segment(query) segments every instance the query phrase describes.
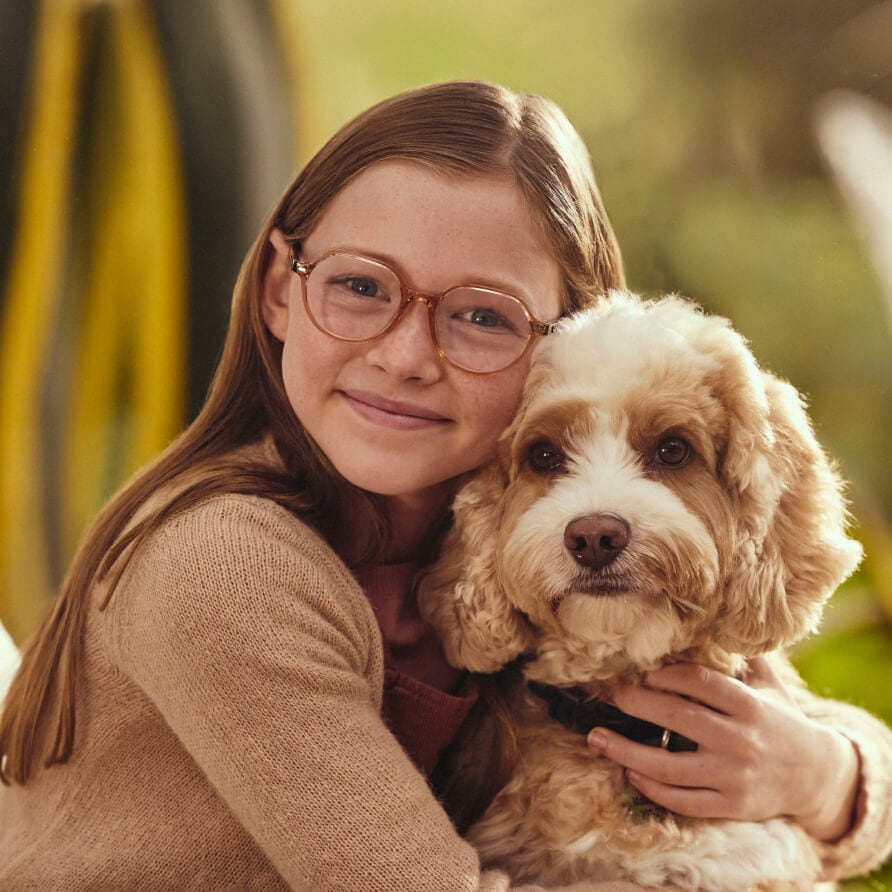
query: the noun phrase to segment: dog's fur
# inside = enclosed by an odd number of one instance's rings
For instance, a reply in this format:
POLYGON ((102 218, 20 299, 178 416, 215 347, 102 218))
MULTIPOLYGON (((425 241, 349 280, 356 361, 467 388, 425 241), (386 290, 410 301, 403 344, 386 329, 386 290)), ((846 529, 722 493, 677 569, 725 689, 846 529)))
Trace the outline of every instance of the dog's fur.
MULTIPOLYGON (((421 611, 440 633, 450 663, 482 673, 494 672, 524 654, 524 677, 559 686, 584 686, 592 696, 609 699, 612 683, 632 680, 665 663, 691 661, 738 676, 748 657, 781 649, 817 628, 825 600, 860 561, 861 547, 845 535, 847 516, 840 478, 817 443, 800 398, 791 386, 759 368, 743 340, 724 319, 709 316, 675 295, 651 302, 615 291, 598 306, 564 322, 558 334, 539 343, 517 418, 501 440, 500 455, 463 486, 454 503, 455 522, 439 560, 420 587, 421 611), (565 531, 576 518, 622 517, 630 541, 604 566, 581 563, 565 531), (691 444, 690 461, 666 465, 684 453, 677 440, 691 444)), ((815 880, 819 867, 815 848, 801 828, 783 818, 760 823, 692 820, 668 814, 641 818, 624 798, 624 771, 588 748, 584 736, 555 722, 522 681, 508 691, 519 751, 513 775, 469 834, 486 864, 504 867, 518 882, 565 883, 583 879, 626 879, 643 885, 727 892, 815 880)))

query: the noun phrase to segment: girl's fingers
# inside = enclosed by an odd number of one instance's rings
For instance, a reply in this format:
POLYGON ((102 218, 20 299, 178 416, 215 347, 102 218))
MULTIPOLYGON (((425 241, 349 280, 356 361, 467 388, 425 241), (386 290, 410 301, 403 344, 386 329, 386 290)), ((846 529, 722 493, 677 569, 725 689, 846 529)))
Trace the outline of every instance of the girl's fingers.
POLYGON ((643 719, 687 737, 700 745, 723 745, 733 730, 729 725, 727 717, 724 713, 702 703, 677 694, 673 691, 666 691, 637 686, 624 686, 615 690, 613 700, 618 707, 628 714, 643 719))
POLYGON ((599 753, 612 761, 653 781, 670 786, 691 787, 702 786, 708 757, 697 752, 671 753, 659 748, 635 742, 617 733, 605 729, 595 728, 588 736, 588 744, 599 753))
POLYGON ((605 729, 594 729, 588 741, 595 750, 627 770, 630 782, 652 801, 681 815, 756 820, 789 814, 819 839, 832 839, 844 832, 851 820, 852 803, 858 789, 858 757, 853 745, 845 738, 808 718, 793 699, 769 659, 751 659, 744 681, 729 678, 704 667, 680 664, 663 668, 648 675, 642 685, 617 687, 612 698, 621 710, 688 737, 699 745, 696 752, 671 752, 637 743, 605 729), (834 811, 826 812, 827 786, 836 777, 838 793, 829 794, 834 811), (823 777, 822 785, 814 785, 814 777, 823 777))
MULTIPOLYGON (((644 687, 678 695, 702 704, 715 711, 727 715, 739 715, 746 712, 751 708, 754 697, 749 685, 744 682, 707 667, 688 663, 680 663, 662 667, 646 674, 644 681, 644 687)), ((765 666, 757 670, 761 674, 769 669, 765 666)))
POLYGON ((668 753, 662 750, 633 742, 613 732, 596 728, 589 736, 589 744, 601 754, 627 769, 626 776, 630 784, 650 801, 677 814, 701 818, 743 818, 751 806, 749 794, 740 795, 720 787, 715 760, 709 754, 689 753, 668 753), (710 785, 711 780, 716 782, 714 786, 710 785))

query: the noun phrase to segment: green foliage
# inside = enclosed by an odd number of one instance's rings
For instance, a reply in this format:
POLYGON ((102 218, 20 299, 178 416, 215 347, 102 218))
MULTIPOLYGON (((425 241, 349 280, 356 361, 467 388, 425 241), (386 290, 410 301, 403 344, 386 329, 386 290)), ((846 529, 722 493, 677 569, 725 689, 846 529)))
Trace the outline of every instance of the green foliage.
POLYGON ((887 683, 892 677, 892 625, 878 620, 875 624, 859 626, 821 639, 796 659, 798 668, 812 690, 820 694, 849 702, 866 709, 892 723, 892 687, 887 683))

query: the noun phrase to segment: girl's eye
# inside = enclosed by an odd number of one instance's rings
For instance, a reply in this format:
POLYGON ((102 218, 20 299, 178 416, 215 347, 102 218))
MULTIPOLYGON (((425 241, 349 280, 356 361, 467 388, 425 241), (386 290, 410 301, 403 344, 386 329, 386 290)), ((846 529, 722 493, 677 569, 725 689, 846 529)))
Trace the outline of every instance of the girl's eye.
POLYGON ((373 279, 359 277, 345 279, 345 282, 352 292, 365 297, 373 297, 377 296, 379 284, 373 279))
POLYGON ((467 323, 479 332, 484 332, 496 334, 515 334, 517 330, 515 325, 503 314, 494 309, 486 307, 473 307, 453 314, 453 317, 467 323))
POLYGON ((476 326, 492 328, 505 326, 506 322, 501 316, 494 312, 484 308, 478 308, 468 312, 467 317, 468 321, 476 326))
POLYGON ((538 441, 531 446, 528 451, 528 461, 530 466, 537 474, 550 474, 561 470, 566 462, 566 457, 558 448, 548 441, 538 441))
POLYGON ((683 467, 689 463, 693 456, 693 449, 687 441, 679 437, 668 437, 661 440, 657 445, 655 453, 655 460, 660 464, 667 467, 676 468, 683 467))

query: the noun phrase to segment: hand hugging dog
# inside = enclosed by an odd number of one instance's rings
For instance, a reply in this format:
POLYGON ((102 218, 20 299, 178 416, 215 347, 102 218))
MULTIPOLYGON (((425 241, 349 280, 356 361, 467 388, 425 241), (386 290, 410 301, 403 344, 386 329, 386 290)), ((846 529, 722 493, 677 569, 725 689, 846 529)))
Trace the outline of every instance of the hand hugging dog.
POLYGON ((791 386, 759 368, 743 339, 724 318, 710 317, 678 296, 649 301, 615 291, 598 306, 562 322, 560 332, 538 346, 519 413, 501 441, 500 455, 465 484, 453 505, 455 520, 438 562, 420 585, 422 613, 438 630, 450 663, 487 674, 522 658, 506 692, 519 750, 512 776, 468 834, 486 864, 505 868, 517 882, 565 883, 583 879, 625 879, 642 885, 720 891, 779 888, 816 879, 820 865, 813 841, 792 821, 777 818, 761 823, 691 820, 630 799, 622 768, 590 751, 580 730, 614 721, 625 734, 673 749, 695 748, 692 742, 623 716, 609 703, 613 686, 670 662, 689 661, 740 676, 749 657, 779 651, 817 628, 826 599, 860 561, 861 547, 846 536, 847 513, 840 479, 816 441, 799 396, 791 386))

